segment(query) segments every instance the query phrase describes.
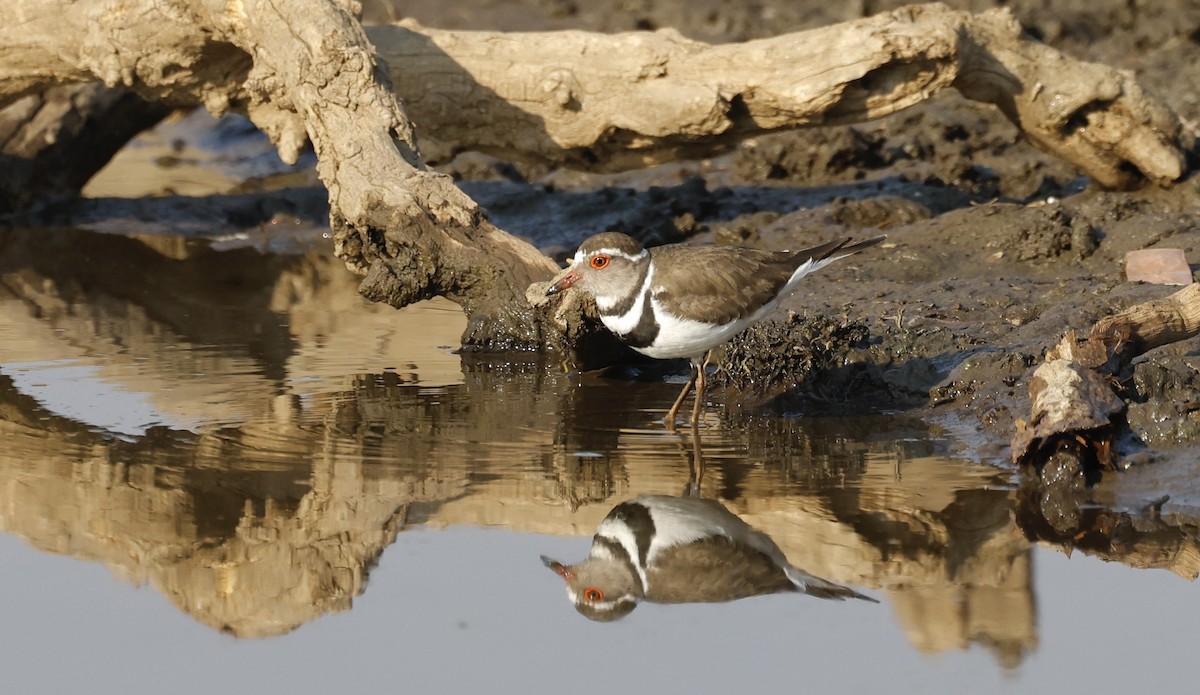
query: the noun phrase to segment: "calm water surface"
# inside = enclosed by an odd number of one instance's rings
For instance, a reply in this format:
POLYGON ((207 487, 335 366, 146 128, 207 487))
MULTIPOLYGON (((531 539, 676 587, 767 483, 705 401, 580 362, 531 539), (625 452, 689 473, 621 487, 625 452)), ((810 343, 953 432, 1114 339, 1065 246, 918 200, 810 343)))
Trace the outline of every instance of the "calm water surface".
POLYGON ((1012 472, 970 455, 970 441, 906 414, 832 418, 762 414, 734 417, 710 407, 698 442, 657 424, 680 386, 656 380, 572 373, 528 355, 485 360, 452 354, 464 318, 447 302, 433 302, 398 312, 359 300, 352 279, 319 243, 308 252, 265 253, 269 240, 242 236, 215 243, 159 236, 125 237, 74 230, 0 231, 0 682, 11 693, 296 692, 963 692, 1122 692, 1160 688, 1191 693, 1200 596, 1192 580, 1200 563, 1194 514, 1167 506, 1159 516, 1114 505, 1084 509, 1077 528, 1053 529, 1030 515, 1012 472), (876 597, 880 605, 777 594, 721 604, 643 605, 623 620, 600 625, 577 614, 539 554, 574 562, 586 555, 592 530, 614 505, 637 494, 681 494, 689 482, 774 539, 797 567, 876 597))

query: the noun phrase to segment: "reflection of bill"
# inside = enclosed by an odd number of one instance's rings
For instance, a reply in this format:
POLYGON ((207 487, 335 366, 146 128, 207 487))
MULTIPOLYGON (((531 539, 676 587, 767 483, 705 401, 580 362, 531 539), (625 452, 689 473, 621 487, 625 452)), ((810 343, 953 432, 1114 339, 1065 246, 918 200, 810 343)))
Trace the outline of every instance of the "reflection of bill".
POLYGON ((640 600, 667 603, 716 602, 778 592, 801 592, 827 599, 856 598, 875 601, 849 588, 818 578, 792 566, 778 546, 767 535, 757 531, 716 501, 691 497, 641 496, 617 505, 598 526, 588 558, 571 566, 543 557, 544 563, 566 581, 568 597, 580 613, 594 620, 614 620, 630 613, 640 600))

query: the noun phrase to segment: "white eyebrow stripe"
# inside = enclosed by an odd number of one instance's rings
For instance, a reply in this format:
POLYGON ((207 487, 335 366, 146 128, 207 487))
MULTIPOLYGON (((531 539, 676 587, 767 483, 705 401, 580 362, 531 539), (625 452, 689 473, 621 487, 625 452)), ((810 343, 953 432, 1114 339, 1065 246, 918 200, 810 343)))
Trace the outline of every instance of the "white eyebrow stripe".
MULTIPOLYGON (((604 255, 621 257, 631 262, 635 262, 644 258, 648 255, 649 251, 645 249, 635 256, 632 256, 622 250, 606 247, 591 252, 586 255, 604 255)), ((574 262, 579 264, 585 256, 581 248, 575 255, 574 262)))

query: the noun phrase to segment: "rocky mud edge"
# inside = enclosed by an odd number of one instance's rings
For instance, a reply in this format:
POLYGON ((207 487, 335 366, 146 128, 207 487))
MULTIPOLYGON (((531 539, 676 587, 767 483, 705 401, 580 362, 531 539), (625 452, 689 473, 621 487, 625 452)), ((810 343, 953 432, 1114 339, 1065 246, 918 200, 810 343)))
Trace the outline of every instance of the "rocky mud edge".
MULTIPOLYGON (((1149 188, 1131 194, 1085 189, 1064 197, 1034 196, 1023 201, 998 196, 978 201, 931 178, 881 182, 882 194, 856 199, 846 196, 790 213, 756 211, 727 220, 696 220, 696 213, 712 215, 737 196, 726 190, 709 191, 694 181, 655 194, 631 195, 621 204, 636 223, 607 225, 662 241, 687 237, 779 248, 796 247, 848 232, 858 237, 882 229, 890 236, 885 244, 812 276, 775 317, 745 331, 724 347, 714 379, 731 414, 754 408, 772 408, 814 414, 876 410, 909 410, 978 425, 990 441, 1007 443, 1020 431, 1011 454, 1016 461, 1042 459, 1076 431, 1103 428, 1103 442, 1087 443, 1088 465, 1119 467, 1149 448, 1193 444, 1200 429, 1200 383, 1191 343, 1143 345, 1133 354, 1129 329, 1109 341, 1108 351, 1082 361, 1102 368, 1120 345, 1128 352, 1095 377, 1109 386, 1109 398, 1095 407, 1109 418, 1034 433, 1047 417, 1031 413, 1031 381, 1042 394, 1045 379, 1034 379, 1039 365, 1065 351, 1057 345, 1067 331, 1086 337, 1103 318, 1172 294, 1177 288, 1125 281, 1124 253, 1141 248, 1174 247, 1191 254, 1200 246, 1200 194, 1194 179, 1168 189, 1149 188), (661 197, 674 200, 674 209, 656 204, 661 197)), ((827 156, 811 140, 794 145, 816 157, 827 156)))

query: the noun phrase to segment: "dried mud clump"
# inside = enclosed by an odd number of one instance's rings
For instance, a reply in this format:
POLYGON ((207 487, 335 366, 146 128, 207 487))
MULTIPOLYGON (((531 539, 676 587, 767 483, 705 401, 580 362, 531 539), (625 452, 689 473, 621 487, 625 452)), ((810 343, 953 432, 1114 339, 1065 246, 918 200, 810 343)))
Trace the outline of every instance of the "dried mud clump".
POLYGON ((1145 443, 1152 446, 1168 446, 1194 442, 1200 439, 1200 374, 1197 370, 1198 361, 1194 356, 1159 355, 1135 365, 1133 375, 1134 396, 1128 408, 1127 419, 1130 429, 1145 443))
POLYGON ((1056 204, 1034 207, 1016 208, 1011 211, 1001 232, 1002 244, 1016 261, 1030 261, 1051 260, 1070 253, 1076 258, 1084 259, 1096 249, 1093 233, 1085 221, 1073 219, 1061 206, 1056 204))
POLYGON ((845 364, 847 355, 851 350, 865 346, 868 336, 867 327, 861 323, 818 316, 806 316, 790 313, 785 320, 764 321, 744 331, 727 344, 719 368, 714 376, 714 382, 764 400, 792 391, 798 395, 837 399, 845 394, 816 393, 814 380, 808 379, 812 374, 840 368, 845 364))
POLYGON ((868 171, 883 169, 894 163, 896 154, 884 150, 884 139, 876 134, 851 127, 833 127, 766 136, 749 141, 737 150, 734 157, 734 167, 738 174, 750 180, 767 180, 772 179, 812 181, 851 181, 864 178, 868 171))

